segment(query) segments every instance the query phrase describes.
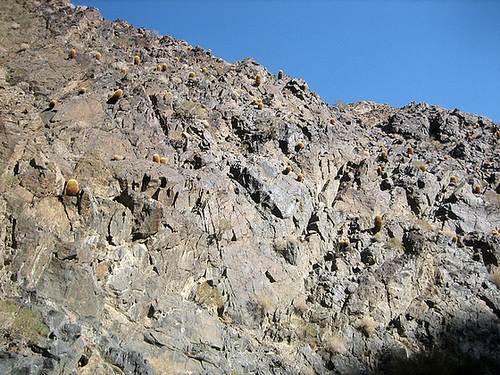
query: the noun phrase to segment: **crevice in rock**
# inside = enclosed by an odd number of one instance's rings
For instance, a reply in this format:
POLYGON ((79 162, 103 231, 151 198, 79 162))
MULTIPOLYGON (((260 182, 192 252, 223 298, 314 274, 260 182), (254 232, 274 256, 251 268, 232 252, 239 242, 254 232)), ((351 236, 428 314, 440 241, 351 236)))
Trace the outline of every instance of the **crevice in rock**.
POLYGON ((487 297, 484 295, 480 295, 480 297, 492 311, 500 320, 500 310, 496 308, 495 304, 487 297))

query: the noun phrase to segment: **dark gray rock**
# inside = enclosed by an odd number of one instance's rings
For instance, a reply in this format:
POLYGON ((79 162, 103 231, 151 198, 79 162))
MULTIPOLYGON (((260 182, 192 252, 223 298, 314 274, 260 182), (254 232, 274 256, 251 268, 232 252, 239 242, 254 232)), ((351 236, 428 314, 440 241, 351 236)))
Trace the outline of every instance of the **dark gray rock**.
POLYGON ((144 28, 136 29, 125 21, 107 22, 95 8, 73 7, 66 2, 5 0, 0 4, 4 37, 0 70, 0 138, 0 299, 14 298, 41 312, 49 333, 45 338, 20 348, 30 338, 3 334, 1 371, 16 373, 175 373, 218 374, 377 373, 391 368, 396 358, 425 355, 428 347, 453 361, 448 367, 462 369, 475 358, 492 374, 500 365, 499 329, 500 191, 499 125, 482 116, 413 102, 402 108, 368 102, 328 106, 301 79, 285 76, 281 80, 251 58, 231 64, 171 36, 158 37, 144 28), (81 191, 75 196, 66 196, 64 188, 69 178, 77 178, 81 191), (374 216, 382 216, 381 230, 374 232, 374 216), (121 99, 108 100, 118 88, 124 90, 121 99), (165 158, 166 164, 153 162, 153 153, 165 158), (255 75, 260 74, 263 82, 255 84, 255 75))

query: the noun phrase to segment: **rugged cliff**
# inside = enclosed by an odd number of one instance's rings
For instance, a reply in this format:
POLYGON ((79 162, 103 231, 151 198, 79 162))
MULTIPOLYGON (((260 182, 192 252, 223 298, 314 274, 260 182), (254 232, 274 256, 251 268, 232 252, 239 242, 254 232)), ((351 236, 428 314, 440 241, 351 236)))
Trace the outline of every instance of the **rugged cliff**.
POLYGON ((209 50, 119 22, 105 21, 96 9, 75 7, 66 2, 5 0, 0 3, 0 300, 0 373, 53 374, 212 374, 443 373, 499 373, 500 364, 500 257, 500 128, 486 117, 414 102, 401 109, 368 101, 332 107, 320 99, 302 79, 274 75, 251 58, 232 64, 212 56, 209 50), (72 196, 67 182, 74 178, 80 187, 72 196))

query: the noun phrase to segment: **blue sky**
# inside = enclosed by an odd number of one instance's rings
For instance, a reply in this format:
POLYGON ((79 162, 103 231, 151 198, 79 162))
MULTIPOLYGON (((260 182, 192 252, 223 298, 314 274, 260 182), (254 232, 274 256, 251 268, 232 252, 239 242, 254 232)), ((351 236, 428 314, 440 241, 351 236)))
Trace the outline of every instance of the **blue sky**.
POLYGON ((492 0, 389 0, 300 0, 234 0, 164 0, 72 0, 72 4, 94 6, 109 20, 123 19, 134 26, 158 31, 160 35, 168 35, 211 50, 214 56, 232 62, 252 57, 275 74, 282 68, 287 75, 306 80, 312 90, 317 92, 323 100, 331 104, 338 100, 348 103, 365 100, 401 107, 412 101, 425 102, 449 109, 456 108, 492 118, 496 122, 500 122, 500 1, 492 0))

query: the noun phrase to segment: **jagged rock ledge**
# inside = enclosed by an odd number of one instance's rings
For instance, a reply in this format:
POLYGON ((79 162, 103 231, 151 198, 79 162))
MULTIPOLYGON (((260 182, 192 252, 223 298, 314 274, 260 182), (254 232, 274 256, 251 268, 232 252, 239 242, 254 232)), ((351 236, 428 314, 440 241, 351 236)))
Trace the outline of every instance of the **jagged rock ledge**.
POLYGON ((0 323, 0 372, 45 373, 206 374, 251 373, 268 374, 405 373, 414 368, 496 374, 500 365, 500 235, 499 125, 482 116, 415 102, 401 109, 368 101, 332 107, 311 91, 304 80, 285 75, 280 79, 250 58, 233 64, 219 59, 203 48, 118 21, 105 21, 95 8, 74 7, 66 1, 3 1, 0 5, 0 106, 0 323), (65 193, 68 180, 76 179, 80 187, 75 195, 65 193), (165 158, 163 163, 153 162, 154 153, 165 158))

